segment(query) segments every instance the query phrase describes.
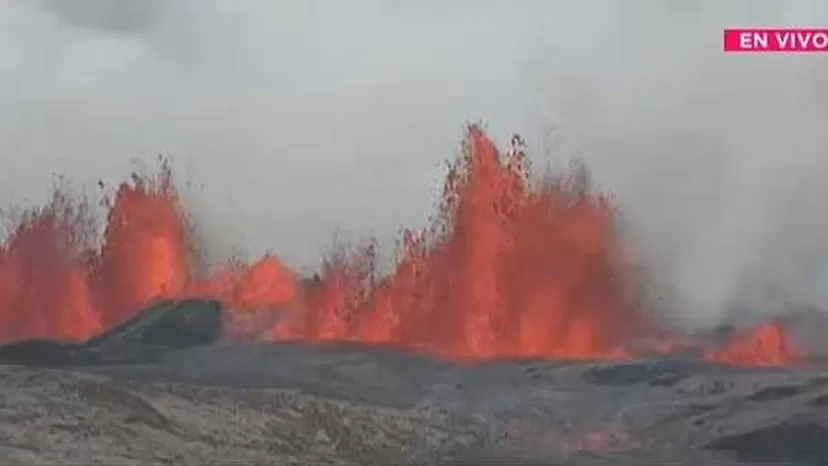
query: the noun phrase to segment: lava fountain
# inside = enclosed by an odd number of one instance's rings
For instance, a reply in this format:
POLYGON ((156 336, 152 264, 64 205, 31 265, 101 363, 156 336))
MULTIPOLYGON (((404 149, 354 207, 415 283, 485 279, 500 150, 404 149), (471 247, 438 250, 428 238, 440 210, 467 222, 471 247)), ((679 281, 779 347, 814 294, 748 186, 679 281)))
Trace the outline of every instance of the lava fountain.
MULTIPOLYGON (((315 281, 301 280, 274 256, 266 256, 251 264, 228 263, 205 275, 195 268, 190 222, 181 207, 168 162, 162 160, 160 173, 154 177, 135 176, 118 187, 113 197, 104 199, 108 212, 104 232, 98 236, 85 199, 74 199, 58 188, 48 205, 25 212, 0 247, 0 340, 34 338, 84 339, 125 319, 147 302, 160 297, 206 296, 221 299, 236 318, 232 336, 246 338, 356 341, 427 352, 458 360, 530 357, 565 359, 609 359, 636 356, 627 343, 636 336, 657 331, 657 325, 639 312, 639 300, 628 283, 623 247, 614 230, 616 214, 610 198, 594 190, 585 167, 578 164, 569 172, 533 179, 522 141, 515 137, 508 151, 501 152, 478 126, 469 127, 461 156, 449 168, 437 213, 426 227, 402 232, 397 259, 390 274, 379 275, 374 241, 352 250, 340 249, 325 257, 315 281)), ((722 347, 703 350, 705 358, 737 365, 784 364, 796 359, 782 325, 769 322, 737 335, 722 347)))

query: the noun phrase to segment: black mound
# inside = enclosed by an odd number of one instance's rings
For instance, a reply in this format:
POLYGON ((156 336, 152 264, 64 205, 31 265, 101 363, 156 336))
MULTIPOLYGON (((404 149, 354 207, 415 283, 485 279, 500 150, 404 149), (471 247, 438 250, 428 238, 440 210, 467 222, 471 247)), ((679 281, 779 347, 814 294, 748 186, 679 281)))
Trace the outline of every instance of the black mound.
POLYGON ((222 334, 223 309, 220 303, 214 300, 189 299, 160 301, 140 311, 133 317, 99 335, 81 343, 36 340, 20 341, 0 346, 0 364, 42 367, 60 367, 102 364, 131 364, 157 361, 168 352, 190 347, 209 344, 217 341, 222 334))

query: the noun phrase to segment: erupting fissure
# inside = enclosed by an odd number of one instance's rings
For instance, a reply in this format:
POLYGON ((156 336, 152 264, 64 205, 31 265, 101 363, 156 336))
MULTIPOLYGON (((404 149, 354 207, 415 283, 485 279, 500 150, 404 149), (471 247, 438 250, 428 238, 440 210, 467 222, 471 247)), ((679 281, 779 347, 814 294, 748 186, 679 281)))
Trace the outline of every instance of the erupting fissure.
MULTIPOLYGON (((355 250, 338 250, 324 260, 317 280, 301 280, 275 257, 269 255, 250 265, 230 263, 206 275, 196 272, 190 223, 182 211, 168 162, 162 161, 160 173, 153 177, 132 176, 105 203, 110 212, 99 244, 88 204, 57 189, 49 204, 23 214, 0 247, 0 341, 33 338, 84 339, 125 319, 142 306, 159 297, 210 296, 222 300, 234 317, 229 338, 351 340, 428 352, 456 359, 535 357, 569 359, 605 359, 635 356, 628 341, 657 327, 638 311, 639 302, 627 280, 619 242, 613 229, 615 213, 609 198, 594 192, 584 166, 539 181, 532 179, 522 141, 515 137, 509 150, 501 153, 478 126, 470 126, 460 159, 449 168, 438 213, 426 228, 402 233, 398 258, 390 274, 378 276, 374 242, 355 250)), ((796 360, 783 328, 772 321, 737 335, 725 347, 703 349, 704 357, 738 365, 783 364, 796 360)))

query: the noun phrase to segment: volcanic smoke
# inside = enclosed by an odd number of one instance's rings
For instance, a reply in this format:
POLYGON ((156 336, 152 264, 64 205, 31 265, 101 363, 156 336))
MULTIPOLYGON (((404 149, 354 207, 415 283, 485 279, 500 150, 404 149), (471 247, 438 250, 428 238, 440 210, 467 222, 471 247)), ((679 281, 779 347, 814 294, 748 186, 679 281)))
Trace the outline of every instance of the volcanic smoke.
MULTIPOLYGON (((508 151, 500 151, 478 126, 468 128, 461 157, 449 166, 438 211, 425 228, 402 232, 397 259, 390 274, 380 275, 374 241, 355 249, 340 249, 324 258, 320 272, 311 280, 301 278, 270 254, 249 265, 232 261, 209 272, 200 271, 192 239, 193 225, 181 206, 169 164, 163 160, 156 176, 134 176, 103 201, 108 210, 105 230, 98 236, 88 200, 70 196, 59 186, 48 204, 22 214, 0 248, 0 341, 38 338, 83 340, 121 321, 154 299, 198 296, 219 298, 235 317, 228 338, 263 338, 269 340, 346 340, 386 345, 463 360, 528 357, 580 360, 629 358, 648 352, 676 351, 687 346, 687 339, 667 333, 641 311, 641 302, 629 280, 623 247, 614 229, 616 212, 609 197, 594 191, 584 166, 535 180, 532 176, 522 141, 515 136, 508 151), (632 342, 643 337, 659 343, 648 348, 632 342)), ((721 346, 697 348, 705 358, 735 365, 774 365, 794 362, 797 357, 781 324, 771 321, 740 331, 721 346)))

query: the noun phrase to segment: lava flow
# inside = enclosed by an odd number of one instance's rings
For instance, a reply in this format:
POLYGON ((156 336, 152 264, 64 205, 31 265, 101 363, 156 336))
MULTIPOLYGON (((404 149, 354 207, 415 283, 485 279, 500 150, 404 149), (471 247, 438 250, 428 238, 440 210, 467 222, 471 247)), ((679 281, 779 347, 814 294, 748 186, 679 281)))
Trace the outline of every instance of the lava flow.
MULTIPOLYGON (((349 340, 414 349, 457 359, 532 357, 568 359, 609 359, 636 356, 627 343, 631 337, 656 332, 657 326, 639 312, 637 298, 627 282, 622 248, 614 233, 614 210, 608 198, 593 191, 584 167, 539 181, 532 179, 521 140, 515 138, 509 151, 501 153, 479 127, 471 126, 467 136, 462 157, 449 168, 438 213, 426 228, 403 232, 398 258, 390 275, 378 275, 374 243, 352 251, 341 250, 325 258, 316 280, 302 280, 271 255, 250 265, 231 263, 205 274, 195 266, 190 224, 181 207, 167 162, 156 177, 137 177, 121 185, 106 205, 110 211, 100 241, 85 200, 72 198, 59 189, 49 204, 22 215, 0 248, 0 341, 31 338, 84 339, 124 319, 151 300, 161 297, 204 296, 220 298, 238 319, 229 337, 312 340, 349 340)), ((740 334, 724 347, 704 350, 706 358, 739 365, 784 364, 796 360, 782 326, 770 321, 753 331, 740 334)))

